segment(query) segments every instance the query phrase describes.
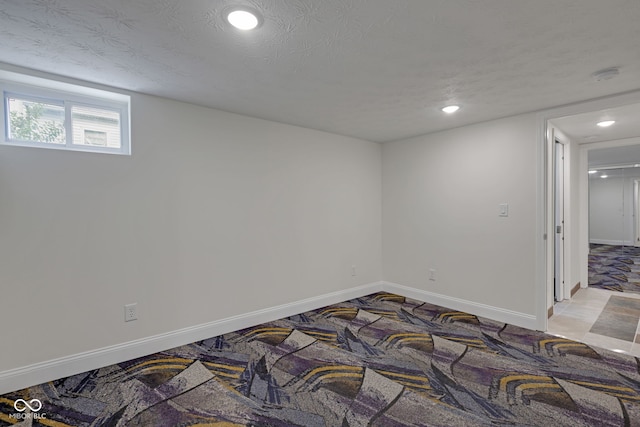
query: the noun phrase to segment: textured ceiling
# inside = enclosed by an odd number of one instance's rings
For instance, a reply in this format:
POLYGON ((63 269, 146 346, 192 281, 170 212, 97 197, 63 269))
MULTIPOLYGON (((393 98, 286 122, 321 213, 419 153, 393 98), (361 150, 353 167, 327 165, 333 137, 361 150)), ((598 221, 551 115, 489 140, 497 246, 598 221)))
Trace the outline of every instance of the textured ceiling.
POLYGON ((0 61, 126 89, 177 99, 253 116, 382 142, 640 88, 640 1, 636 0, 247 0, 1 0, 0 5, 0 61), (226 25, 220 12, 230 5, 249 5, 264 14, 264 25, 252 32, 241 32, 226 25), (590 76, 595 70, 618 65, 622 74, 614 80, 595 82, 590 76), (455 116, 444 116, 438 108, 454 101, 463 107, 455 116))

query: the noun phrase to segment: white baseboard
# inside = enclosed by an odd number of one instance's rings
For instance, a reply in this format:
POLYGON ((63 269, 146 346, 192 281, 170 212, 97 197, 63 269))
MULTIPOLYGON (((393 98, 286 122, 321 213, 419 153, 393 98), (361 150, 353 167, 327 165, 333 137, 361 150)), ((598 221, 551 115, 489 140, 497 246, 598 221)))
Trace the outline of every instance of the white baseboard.
POLYGON ((632 241, 618 240, 596 239, 590 239, 589 242, 591 244, 602 244, 618 246, 633 246, 634 242, 632 241))
POLYGON ((383 282, 376 282, 352 288, 252 312, 141 339, 39 363, 6 371, 0 373, 0 395, 24 388, 96 369, 202 340, 304 312, 381 291, 383 282))
POLYGON ((498 321, 526 328, 535 330, 537 326, 537 319, 535 315, 526 314, 479 303, 439 294, 398 284, 387 282, 382 282, 382 288, 386 291, 433 304, 465 312, 498 321))
POLYGON ((430 292, 389 282, 377 282, 256 311, 166 333, 39 363, 11 370, 0 372, 0 395, 2 394, 129 360, 253 326, 381 291, 392 292, 400 295, 507 323, 531 329, 536 329, 536 320, 535 316, 430 292))

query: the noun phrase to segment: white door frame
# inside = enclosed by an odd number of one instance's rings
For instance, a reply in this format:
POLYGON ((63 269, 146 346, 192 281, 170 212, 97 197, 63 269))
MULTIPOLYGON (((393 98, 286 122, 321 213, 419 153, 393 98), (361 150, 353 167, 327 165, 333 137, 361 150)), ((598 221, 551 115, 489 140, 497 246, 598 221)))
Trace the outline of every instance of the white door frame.
MULTIPOLYGON (((547 299, 549 278, 553 275, 553 226, 553 209, 550 203, 549 184, 552 180, 553 169, 548 157, 548 121, 557 118, 600 110, 640 102, 640 90, 620 95, 612 96, 537 112, 537 159, 538 166, 536 216, 536 272, 535 276, 536 290, 536 302, 535 306, 536 328, 543 331, 547 331, 547 320, 548 306, 547 299)), ((586 150, 581 149, 579 169, 580 182, 579 186, 580 196, 580 218, 578 226, 579 234, 573 238, 579 238, 580 282, 582 287, 586 287, 588 283, 588 273, 587 268, 589 247, 588 240, 588 213, 584 208, 586 204, 588 212, 588 191, 587 161, 586 150)))
MULTIPOLYGON (((570 255, 565 258, 565 246, 564 242, 565 224, 565 193, 569 183, 565 178, 565 145, 555 137, 554 129, 552 128, 550 133, 552 140, 554 151, 553 153, 554 181, 553 189, 554 197, 554 289, 555 301, 561 301, 570 297, 570 293, 565 294, 565 259, 570 259, 570 255)), ((567 245, 568 250, 571 245, 567 245)))
POLYGON ((633 194, 634 200, 633 208, 634 226, 634 241, 633 245, 637 247, 640 246, 640 179, 634 179, 634 190, 633 194))

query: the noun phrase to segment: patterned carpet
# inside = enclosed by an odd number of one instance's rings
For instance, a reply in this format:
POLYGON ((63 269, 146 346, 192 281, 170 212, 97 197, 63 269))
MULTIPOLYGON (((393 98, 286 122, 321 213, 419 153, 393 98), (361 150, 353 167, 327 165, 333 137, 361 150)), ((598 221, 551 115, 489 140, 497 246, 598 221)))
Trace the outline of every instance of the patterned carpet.
POLYGON ((591 244, 588 263, 589 279, 589 286, 596 288, 622 292, 629 292, 640 293, 640 247, 628 246, 618 246, 599 244, 591 244))
POLYGON ((24 403, 39 399, 47 419, 32 425, 73 426, 436 426, 513 425, 524 426, 619 426, 640 424, 640 359, 387 293, 378 293, 145 357, 0 396, 0 425, 14 425, 15 404, 24 409, 24 403))

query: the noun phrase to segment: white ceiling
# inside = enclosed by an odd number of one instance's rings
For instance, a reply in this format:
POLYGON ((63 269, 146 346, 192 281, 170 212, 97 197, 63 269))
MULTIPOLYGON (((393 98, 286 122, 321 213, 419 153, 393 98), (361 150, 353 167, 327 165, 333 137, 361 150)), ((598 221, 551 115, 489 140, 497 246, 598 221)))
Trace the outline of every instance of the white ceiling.
MULTIPOLYGON (((630 104, 607 109, 558 118, 550 120, 551 124, 560 130, 572 140, 580 144, 599 143, 604 143, 610 147, 588 150, 588 165, 590 169, 609 168, 640 164, 640 144, 619 146, 621 143, 630 144, 640 140, 640 104, 630 104), (604 128, 598 127, 597 123, 606 120, 614 120, 615 122, 612 126, 604 128)), ((636 167, 632 170, 623 168, 617 171, 610 170, 606 172, 610 177, 622 174, 637 176, 640 172, 636 167)), ((600 175, 590 175, 591 179, 600 175)))
POLYGON ((631 104, 607 109, 564 117, 551 120, 551 123, 573 140, 579 143, 591 143, 624 139, 629 138, 640 137, 640 104, 631 104), (615 124, 606 128, 597 127, 597 123, 606 120, 615 120, 615 124))
POLYGON ((0 61, 126 89, 172 98, 243 114, 382 142, 632 90, 640 89, 640 0, 297 0, 1 0, 0 5, 0 61), (252 32, 240 32, 224 22, 220 12, 232 4, 252 6, 264 15, 264 25, 252 32), (591 73, 612 66, 620 67, 620 76, 612 80, 595 82, 591 73), (438 108, 450 103, 459 103, 463 108, 454 116, 445 116, 438 108))

